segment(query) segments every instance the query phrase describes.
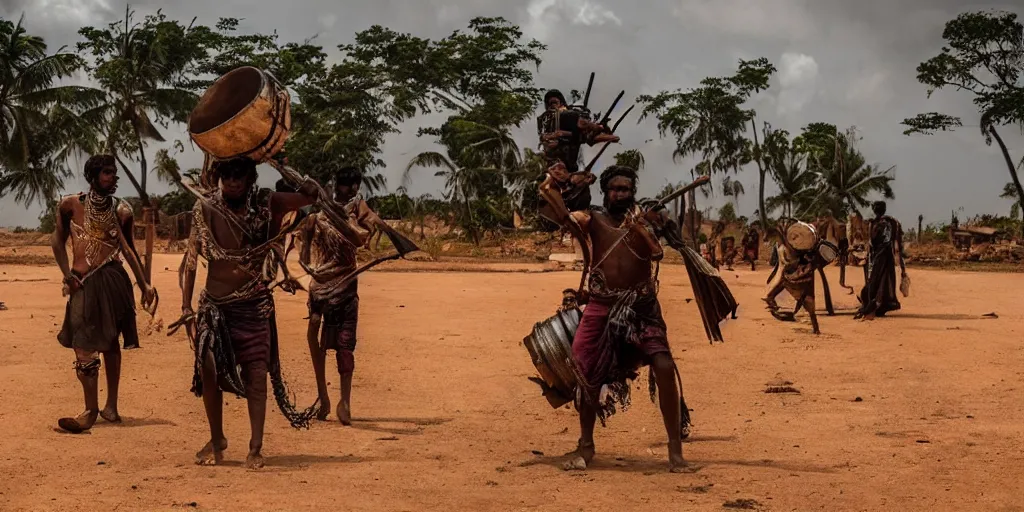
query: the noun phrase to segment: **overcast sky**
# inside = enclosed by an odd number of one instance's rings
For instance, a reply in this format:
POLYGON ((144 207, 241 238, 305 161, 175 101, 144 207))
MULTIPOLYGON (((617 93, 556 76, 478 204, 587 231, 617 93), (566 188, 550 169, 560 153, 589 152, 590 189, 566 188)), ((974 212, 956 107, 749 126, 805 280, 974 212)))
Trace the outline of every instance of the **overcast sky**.
MULTIPOLYGON (((241 31, 278 32, 284 41, 300 41, 317 34, 317 42, 336 55, 336 45, 350 40, 355 32, 379 24, 424 37, 441 38, 478 16, 503 16, 548 45, 537 79, 538 86, 584 90, 589 72, 598 72, 591 103, 601 110, 624 88, 627 101, 641 94, 695 86, 703 77, 730 73, 740 58, 768 57, 780 69, 769 91, 758 97, 755 104, 760 118, 796 134, 807 122, 826 121, 841 128, 856 125, 864 138, 859 145, 870 162, 896 167, 895 195, 889 211, 909 227, 923 213, 927 223, 948 220, 951 210, 963 207, 963 215, 1009 212, 1010 201, 997 198, 1009 177, 998 148, 986 146, 978 131, 970 96, 965 93, 938 93, 930 99, 915 78, 917 64, 940 51, 943 23, 963 11, 994 8, 1024 13, 1020 0, 990 2, 963 0, 624 0, 305 0, 142 0, 131 3, 140 16, 160 8, 171 17, 212 25, 220 17, 242 17, 241 31), (957 133, 909 137, 902 135, 901 119, 932 109, 964 116, 966 127, 957 133)), ((29 32, 46 38, 52 50, 78 41, 77 28, 86 25, 104 25, 123 16, 125 2, 113 0, 0 0, 0 16, 13 19, 24 13, 29 32)), ((639 148, 648 161, 640 182, 640 195, 652 195, 668 182, 688 181, 692 162, 672 164, 673 142, 659 139, 653 119, 637 125, 635 112, 618 130, 623 142, 617 150, 639 148)), ((432 141, 414 136, 420 121, 407 124, 385 147, 386 174, 392 189, 400 185, 401 174, 413 154, 433 147, 432 141)), ((37 226, 38 208, 25 209, 8 198, 0 200, 0 225, 37 226)), ((747 192, 740 200, 740 215, 751 215, 756 208, 757 172, 752 165, 738 175, 747 192)), ((1002 131, 1016 161, 1024 156, 1024 138, 1015 126, 1002 131)), ((410 193, 440 192, 429 171, 410 186, 410 193)), ((532 119, 517 133, 521 147, 532 147, 537 143, 532 119)), ((188 141, 184 126, 174 126, 163 134, 167 139, 188 141)), ((183 168, 198 166, 202 158, 192 153, 181 157, 183 168)), ((274 183, 274 170, 261 167, 261 183, 274 183)), ((81 190, 85 183, 79 178, 67 184, 67 193, 81 190)), ((118 195, 135 195, 126 179, 118 195)), ((698 206, 723 204, 720 194, 698 206)), ((166 192, 166 185, 155 184, 150 192, 166 192)))

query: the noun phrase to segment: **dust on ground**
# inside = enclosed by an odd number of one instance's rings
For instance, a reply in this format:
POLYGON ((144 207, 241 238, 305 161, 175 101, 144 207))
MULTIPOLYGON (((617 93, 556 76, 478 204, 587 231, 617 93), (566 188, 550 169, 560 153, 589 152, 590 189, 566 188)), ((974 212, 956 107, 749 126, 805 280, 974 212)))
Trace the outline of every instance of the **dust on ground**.
MULTIPOLYGON (((679 362, 695 428, 683 451, 693 470, 683 474, 667 473, 665 436, 657 408, 647 399, 645 374, 634 386, 633 407, 598 428, 596 464, 584 473, 563 473, 557 466, 578 437, 576 417, 571 409, 552 410, 528 377, 536 374, 521 340, 535 323, 552 315, 564 289, 578 283, 577 272, 544 272, 540 264, 513 272, 371 272, 360 278, 361 309, 354 390, 354 426, 318 422, 308 431, 294 431, 270 404, 265 445, 268 466, 259 473, 242 469, 249 431, 244 401, 226 397, 225 421, 230 443, 225 467, 195 467, 192 456, 209 437, 200 399, 189 394, 193 357, 186 336, 153 332, 124 357, 121 409, 125 425, 98 424, 89 435, 55 433, 56 418, 81 411, 81 391, 71 366, 73 355, 54 339, 65 310, 56 267, 0 265, 0 298, 10 309, 0 312, 0 419, 6 430, 0 450, 0 509, 5 510, 389 510, 968 510, 1017 510, 1020 506, 1024 410, 1020 397, 1024 367, 1024 317, 1019 306, 1024 275, 911 270, 914 284, 903 310, 870 323, 853 321, 854 296, 841 293, 835 268, 828 270, 839 314, 820 317, 823 336, 813 336, 804 313, 796 324, 777 322, 761 306, 766 270, 722 272, 740 304, 739 319, 724 323, 725 344, 710 345, 704 336, 684 269, 673 264, 662 267, 661 296, 675 357, 679 362), (783 382, 800 393, 764 393, 783 382)), ((283 372, 302 407, 314 399, 315 389, 305 338, 306 295, 277 294, 283 372)), ((179 255, 156 255, 154 278, 162 297, 158 318, 168 325, 181 308, 176 284, 179 255)), ((337 401, 337 377, 329 371, 332 396, 337 401)), ((145 331, 150 317, 139 312, 140 330, 145 331)), ((859 287, 859 271, 849 281, 859 287)))

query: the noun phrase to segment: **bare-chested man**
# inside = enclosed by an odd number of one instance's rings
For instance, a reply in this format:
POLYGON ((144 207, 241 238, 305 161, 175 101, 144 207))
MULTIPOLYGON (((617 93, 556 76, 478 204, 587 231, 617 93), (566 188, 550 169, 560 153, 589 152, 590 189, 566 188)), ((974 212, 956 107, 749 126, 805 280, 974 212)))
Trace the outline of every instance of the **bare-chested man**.
POLYGON ((335 414, 343 425, 351 424, 351 395, 359 301, 357 279, 345 279, 356 267, 356 251, 364 245, 379 220, 366 203, 358 194, 362 178, 361 171, 351 166, 340 170, 334 177, 335 201, 343 205, 349 214, 350 229, 344 233, 335 228, 321 212, 313 214, 305 220, 302 235, 303 244, 300 255, 300 263, 312 278, 309 293, 309 320, 307 338, 315 372, 320 404, 319 419, 325 420, 330 409, 330 402, 326 380, 325 358, 327 350, 334 349, 341 382, 341 399, 335 414))
POLYGON ((196 353, 192 391, 202 397, 210 428, 210 440, 195 456, 200 465, 220 463, 228 444, 223 429, 223 391, 246 397, 251 431, 246 467, 256 470, 264 465, 262 450, 267 394, 267 374, 271 377, 274 395, 280 409, 294 427, 306 427, 315 412, 315 407, 299 412, 291 403, 281 375, 273 297, 268 285, 277 276, 278 264, 273 251, 280 249, 282 221, 286 214, 312 203, 317 195, 316 186, 308 182, 299 193, 276 192, 258 187, 256 165, 251 159, 238 159, 214 162, 210 183, 219 183, 219 190, 210 191, 195 207, 189 246, 181 265, 182 319, 195 319, 188 325, 196 353), (193 313, 192 298, 199 255, 208 262, 207 278, 197 312, 193 313))
POLYGON ((76 358, 74 366, 85 396, 85 411, 76 417, 60 418, 57 424, 68 432, 79 433, 91 428, 99 416, 110 422, 119 422, 118 397, 121 357, 117 338, 122 337, 125 350, 139 347, 133 286, 121 262, 122 255, 128 262, 142 291, 142 305, 147 306, 154 303, 156 292, 145 278, 133 240, 133 214, 129 205, 114 198, 118 180, 116 159, 109 155, 97 155, 88 159, 83 170, 90 187, 89 193, 65 196, 59 203, 52 246, 53 252, 64 278, 64 293, 69 296, 63 326, 57 337, 62 346, 74 349, 76 358), (101 364, 99 354, 103 354, 106 365, 107 399, 105 407, 100 411, 98 403, 98 375, 101 364), (69 236, 72 241, 73 257, 70 266, 66 246, 69 236))
POLYGON ((673 472, 683 469, 682 440, 688 431, 689 414, 682 396, 681 381, 668 344, 666 329, 657 296, 657 279, 654 267, 663 256, 658 234, 677 231, 664 208, 645 212, 639 209, 635 197, 637 176, 635 170, 621 166, 610 166, 600 175, 600 186, 604 196, 604 208, 592 207, 584 211, 569 211, 558 195, 557 176, 550 175, 541 186, 541 194, 551 207, 544 213, 568 229, 592 252, 594 259, 590 267, 589 291, 581 294, 577 301, 587 304, 572 344, 577 382, 576 407, 580 415, 581 436, 576 450, 563 467, 568 470, 586 469, 595 455, 594 430, 598 417, 602 422, 615 411, 616 405, 625 406, 629 403, 629 381, 635 379, 640 365, 651 365, 652 399, 656 384, 668 440, 669 463, 673 472))

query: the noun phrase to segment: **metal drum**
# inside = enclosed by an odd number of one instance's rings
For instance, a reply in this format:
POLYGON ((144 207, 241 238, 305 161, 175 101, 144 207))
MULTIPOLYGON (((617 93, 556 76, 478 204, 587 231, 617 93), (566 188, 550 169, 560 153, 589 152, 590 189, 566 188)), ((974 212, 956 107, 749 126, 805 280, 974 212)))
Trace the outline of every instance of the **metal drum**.
POLYGON ((571 401, 575 395, 577 381, 572 366, 572 341, 583 313, 578 308, 561 311, 544 321, 536 323, 530 335, 526 336, 523 341, 541 378, 550 390, 546 388, 544 394, 553 407, 557 408, 571 401))
POLYGON ((826 240, 822 240, 818 246, 818 252, 820 256, 826 264, 830 264, 838 258, 839 254, 839 250, 837 246, 826 240))
POLYGON ((808 251, 814 248, 817 241, 817 234, 813 225, 803 222, 796 222, 786 230, 786 238, 789 244, 795 249, 799 251, 808 251))
POLYGON ((202 150, 218 159, 229 159, 239 157, 247 157, 258 162, 265 162, 283 148, 291 126, 289 93, 271 74, 257 68, 247 66, 238 68, 222 76, 207 89, 189 116, 188 125, 189 135, 202 150))

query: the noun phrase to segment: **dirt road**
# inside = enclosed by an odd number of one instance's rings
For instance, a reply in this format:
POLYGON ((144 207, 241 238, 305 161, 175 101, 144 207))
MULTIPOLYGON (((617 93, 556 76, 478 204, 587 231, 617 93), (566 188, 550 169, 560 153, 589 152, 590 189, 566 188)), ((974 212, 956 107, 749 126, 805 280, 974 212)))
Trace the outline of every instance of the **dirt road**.
MULTIPOLYGON (((569 474, 557 469, 561 454, 576 446, 577 426, 573 410, 550 408, 527 377, 535 373, 520 339, 555 310, 562 289, 579 279, 575 273, 370 273, 362 279, 353 427, 321 422, 308 431, 294 431, 271 405, 265 447, 268 465, 261 473, 242 469, 249 434, 244 401, 227 398, 228 465, 215 468, 194 466, 193 454, 209 438, 200 400, 189 394, 193 358, 184 334, 168 337, 162 332, 142 337, 143 348, 125 354, 122 390, 123 426, 98 425, 90 434, 75 436, 54 431, 57 417, 81 411, 81 391, 71 366, 73 355, 54 340, 65 307, 55 267, 0 266, 0 299, 11 309, 0 312, 0 421, 6 430, 0 449, 0 510, 560 510, 720 510, 725 506, 764 510, 1023 510, 1024 426, 1024 314, 1020 311, 1024 274, 914 272, 914 293, 892 317, 862 324, 851 319, 855 297, 837 293, 838 317, 821 317, 823 336, 813 336, 802 313, 797 324, 776 322, 760 307, 766 271, 724 273, 740 304, 740 319, 725 323, 726 344, 711 346, 704 337, 683 268, 662 268, 661 295, 675 355, 680 364, 696 430, 683 449, 695 472, 667 474, 665 436, 656 407, 646 397, 646 375, 635 386, 632 408, 598 429, 598 458, 591 471, 569 474), (789 380, 801 394, 765 394, 767 383, 789 380)), ((304 334, 305 295, 278 299, 285 376, 304 407, 315 394, 304 334)), ((158 316, 170 324, 179 309, 174 256, 157 256, 155 280, 163 298, 158 316)), ((330 371, 332 395, 337 400, 337 376, 330 371)), ((140 329, 150 321, 140 312, 140 329)))

